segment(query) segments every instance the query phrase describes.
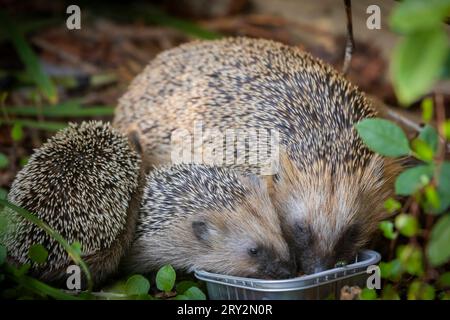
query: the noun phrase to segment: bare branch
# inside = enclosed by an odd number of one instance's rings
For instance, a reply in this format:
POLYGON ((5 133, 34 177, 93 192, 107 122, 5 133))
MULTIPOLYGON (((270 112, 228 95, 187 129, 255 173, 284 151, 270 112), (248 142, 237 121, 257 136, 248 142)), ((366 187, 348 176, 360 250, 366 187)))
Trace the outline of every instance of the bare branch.
POLYGON ((344 0, 347 22, 347 40, 345 49, 345 53, 343 67, 343 72, 345 76, 347 74, 350 67, 352 56, 353 53, 355 48, 355 44, 353 34, 352 19, 351 4, 351 0, 344 0))

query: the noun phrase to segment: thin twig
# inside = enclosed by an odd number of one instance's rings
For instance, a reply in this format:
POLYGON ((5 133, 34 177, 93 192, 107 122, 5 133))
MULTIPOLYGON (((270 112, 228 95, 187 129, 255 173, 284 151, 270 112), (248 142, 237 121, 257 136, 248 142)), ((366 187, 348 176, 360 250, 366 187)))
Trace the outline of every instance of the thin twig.
POLYGON ((355 48, 355 44, 353 34, 352 19, 351 4, 351 0, 344 0, 345 7, 346 11, 347 25, 347 40, 345 49, 345 53, 343 67, 343 71, 344 75, 346 75, 350 67, 352 56, 353 53, 355 48))

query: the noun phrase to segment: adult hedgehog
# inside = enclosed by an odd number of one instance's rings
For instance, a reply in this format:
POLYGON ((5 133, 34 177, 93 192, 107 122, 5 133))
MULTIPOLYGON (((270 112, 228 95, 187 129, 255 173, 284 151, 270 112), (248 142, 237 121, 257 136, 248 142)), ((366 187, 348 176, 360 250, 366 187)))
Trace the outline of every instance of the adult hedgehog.
POLYGON ((222 133, 231 128, 275 130, 279 131, 283 153, 277 175, 272 176, 272 199, 280 215, 284 231, 295 249, 299 267, 306 273, 316 272, 334 265, 336 261, 353 259, 356 253, 371 237, 384 215, 383 202, 390 195, 392 182, 399 167, 391 160, 385 159, 367 149, 355 131, 354 124, 362 119, 376 116, 375 111, 363 94, 330 66, 296 48, 267 40, 243 38, 231 38, 208 42, 193 42, 162 53, 135 79, 119 102, 114 121, 116 127, 139 141, 147 167, 169 162, 171 154, 171 134, 176 130, 182 129, 192 133, 198 120, 207 129, 219 129, 222 133))
MULTIPOLYGON (((64 237, 69 243, 81 242, 83 257, 89 267, 95 284, 99 283, 118 269, 120 259, 131 243, 134 234, 136 218, 140 203, 140 157, 129 145, 125 137, 106 123, 92 121, 74 124, 59 132, 34 152, 26 166, 19 172, 12 185, 8 198, 10 202, 30 211, 64 237)), ((59 281, 67 278, 66 268, 73 263, 64 248, 41 228, 24 219, 8 208, 7 212, 14 222, 12 230, 0 240, 6 244, 11 261, 18 264, 31 263, 32 267, 32 274, 46 281, 59 281), (47 261, 43 264, 32 263, 28 255, 29 249, 34 244, 42 244, 49 252, 47 261)))

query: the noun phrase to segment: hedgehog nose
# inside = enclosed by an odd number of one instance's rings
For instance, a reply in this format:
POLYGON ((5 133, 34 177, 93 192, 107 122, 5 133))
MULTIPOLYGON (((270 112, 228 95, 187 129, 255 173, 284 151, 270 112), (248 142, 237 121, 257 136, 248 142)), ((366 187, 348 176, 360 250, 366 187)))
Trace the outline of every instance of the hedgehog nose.
POLYGON ((294 277, 296 274, 296 270, 295 266, 290 266, 292 265, 288 263, 284 263, 280 261, 276 261, 276 262, 266 269, 267 274, 269 274, 273 277, 279 279, 285 279, 294 277))

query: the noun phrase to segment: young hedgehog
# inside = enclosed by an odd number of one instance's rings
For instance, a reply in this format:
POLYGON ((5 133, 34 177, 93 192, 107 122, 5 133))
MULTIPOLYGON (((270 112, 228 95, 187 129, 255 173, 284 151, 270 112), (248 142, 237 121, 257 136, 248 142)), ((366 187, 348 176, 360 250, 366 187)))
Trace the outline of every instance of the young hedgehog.
POLYGON ((296 274, 295 261, 291 259, 287 243, 283 237, 278 216, 271 203, 264 183, 255 175, 245 176, 224 168, 201 165, 191 165, 183 164, 155 170, 148 176, 144 192, 135 238, 129 253, 124 259, 124 268, 130 271, 144 273, 155 270, 168 263, 178 270, 189 272, 198 269, 225 274, 258 278, 287 278, 296 274))
MULTIPOLYGON (((71 243, 77 241, 81 243, 84 258, 90 269, 95 285, 116 271, 121 257, 129 246, 133 237, 140 200, 139 184, 140 180, 140 156, 130 148, 126 138, 108 124, 100 122, 85 122, 81 124, 72 124, 52 137, 33 154, 28 163, 18 174, 12 185, 8 198, 9 201, 32 212, 71 243)), ((25 220, 12 210, 5 211, 14 223, 12 232, 7 233, 2 242, 6 244, 12 262, 22 264, 31 262, 28 256, 30 246, 41 243, 49 252, 48 259, 44 265, 32 264, 32 273, 45 281, 59 282, 67 277, 66 268, 73 263, 64 249, 44 231, 32 223, 25 220)))
POLYGON ((196 121, 200 121, 205 129, 217 129, 223 133, 230 128, 277 130, 280 135, 280 143, 286 154, 282 158, 279 172, 270 179, 272 200, 281 218, 283 229, 294 248, 298 263, 304 273, 316 272, 333 266, 337 261, 353 259, 357 251, 370 239, 380 220, 384 218, 383 202, 390 194, 394 177, 400 168, 394 161, 380 157, 366 148, 354 129, 354 124, 365 118, 373 117, 377 114, 364 95, 331 67, 299 49, 268 40, 241 38, 231 38, 215 41, 189 43, 162 53, 135 79, 119 102, 114 122, 118 129, 138 140, 143 152, 143 158, 147 167, 169 162, 171 153, 171 133, 182 128, 192 134, 196 121))

